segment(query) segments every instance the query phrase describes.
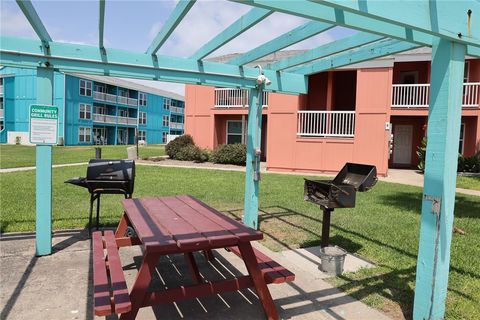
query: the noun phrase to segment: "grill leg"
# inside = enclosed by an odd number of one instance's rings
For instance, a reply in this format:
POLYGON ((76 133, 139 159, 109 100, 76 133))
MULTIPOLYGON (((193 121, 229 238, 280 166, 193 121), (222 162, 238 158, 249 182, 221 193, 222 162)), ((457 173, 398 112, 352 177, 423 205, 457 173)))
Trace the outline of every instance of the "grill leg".
POLYGON ((88 225, 89 235, 91 235, 92 218, 93 212, 93 204, 95 199, 94 198, 94 194, 91 194, 90 201, 90 208, 89 217, 89 221, 88 225))
POLYGON ((99 230, 99 222, 100 206, 100 194, 98 194, 96 198, 97 198, 97 202, 96 219, 96 230, 99 230))
POLYGON ((329 239, 330 219, 331 213, 334 209, 330 209, 324 208, 323 211, 322 229, 321 242, 321 248, 325 247, 329 245, 329 239))

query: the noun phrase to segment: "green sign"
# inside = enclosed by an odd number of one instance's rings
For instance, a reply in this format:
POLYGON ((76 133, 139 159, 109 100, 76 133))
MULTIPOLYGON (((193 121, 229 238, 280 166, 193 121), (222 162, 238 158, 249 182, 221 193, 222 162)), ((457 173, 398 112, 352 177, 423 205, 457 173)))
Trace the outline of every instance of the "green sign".
POLYGON ((29 124, 30 132, 30 143, 35 144, 57 144, 58 130, 58 107, 54 106, 40 105, 30 105, 30 126, 29 124))

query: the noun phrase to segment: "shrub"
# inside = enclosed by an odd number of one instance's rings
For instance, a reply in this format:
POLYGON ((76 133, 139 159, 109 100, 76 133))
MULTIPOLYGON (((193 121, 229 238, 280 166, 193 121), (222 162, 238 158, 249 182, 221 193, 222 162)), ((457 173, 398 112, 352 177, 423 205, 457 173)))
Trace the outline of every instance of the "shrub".
POLYGON ((225 164, 245 165, 246 161, 246 144, 225 144, 224 145, 220 145, 217 149, 213 151, 211 158, 212 162, 216 163, 225 164))
POLYGON ((192 137, 189 135, 182 135, 169 142, 166 146, 165 149, 166 154, 172 159, 177 159, 177 153, 183 148, 189 145, 193 145, 194 147, 194 142, 192 137))
POLYGON ((425 136, 421 141, 421 143, 419 147, 417 149, 416 153, 419 159, 418 169, 422 172, 424 172, 425 168, 426 149, 427 145, 427 139, 425 136))
POLYGON ((187 145, 180 149, 178 153, 176 154, 176 158, 177 160, 188 161, 203 162, 208 161, 209 156, 208 151, 200 149, 200 148, 194 145, 187 145))
POLYGON ((458 162, 458 167, 457 171, 460 172, 480 173, 480 152, 479 150, 476 154, 470 157, 465 157, 461 155, 459 155, 458 162))

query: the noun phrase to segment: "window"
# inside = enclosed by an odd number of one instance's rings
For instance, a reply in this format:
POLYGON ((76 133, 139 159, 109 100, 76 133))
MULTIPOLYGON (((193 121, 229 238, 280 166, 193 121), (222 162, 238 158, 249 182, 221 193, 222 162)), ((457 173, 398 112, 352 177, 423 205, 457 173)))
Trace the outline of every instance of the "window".
POLYGON ((99 114, 104 115, 108 114, 106 112, 106 108, 102 106, 94 106, 94 114, 99 114))
POLYGON ((141 106, 147 106, 147 95, 145 93, 141 93, 140 91, 139 96, 138 105, 141 106))
POLYGON ((146 131, 142 130, 139 130, 138 133, 138 137, 139 141, 146 141, 146 131))
POLYGON ((169 117, 168 115, 164 115, 163 118, 163 126, 168 127, 169 125, 169 117))
POLYGON ((464 83, 468 83, 469 77, 469 63, 470 65, 469 61, 465 61, 464 70, 464 83))
POLYGON ((4 121, 2 118, 0 121, 0 131, 3 131, 4 127, 4 121))
POLYGON ((95 84, 94 87, 94 91, 96 92, 105 93, 105 87, 103 85, 95 84))
POLYGON ((163 108, 166 110, 169 110, 171 105, 171 99, 167 98, 164 98, 163 104, 163 108))
POLYGON ((91 142, 91 128, 87 127, 79 127, 79 142, 91 142))
POLYGON ((139 115, 139 124, 144 125, 146 125, 147 121, 147 116, 146 112, 140 112, 139 115))
POLYGON ((92 95, 92 82, 90 81, 84 80, 80 80, 80 95, 83 96, 87 96, 91 97, 92 95))
POLYGON ((162 141, 164 144, 167 143, 167 132, 162 132, 162 141))
POLYGON ((122 117, 128 117, 129 115, 128 110, 123 109, 119 109, 119 116, 122 117))
POLYGON ((461 123, 460 133, 459 146, 459 154, 463 154, 464 150, 464 144, 465 128, 465 124, 463 123, 461 123))
POLYGON ((82 119, 90 120, 91 118, 91 105, 89 104, 80 103, 80 111, 79 118, 82 119))
POLYGON ((243 143, 242 139, 243 133, 242 135, 243 130, 242 125, 242 121, 227 121, 227 132, 226 143, 228 144, 243 143))

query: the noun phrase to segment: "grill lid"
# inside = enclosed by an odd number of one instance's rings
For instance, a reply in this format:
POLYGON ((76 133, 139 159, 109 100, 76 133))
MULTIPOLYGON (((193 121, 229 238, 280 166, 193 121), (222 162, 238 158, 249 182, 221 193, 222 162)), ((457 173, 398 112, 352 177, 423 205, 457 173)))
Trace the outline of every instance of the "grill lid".
POLYGON ((98 159, 90 159, 87 170, 87 180, 98 180, 121 181, 130 181, 134 180, 135 172, 135 164, 133 160, 120 160, 98 159))
POLYGON ((342 169, 337 175, 332 182, 337 185, 346 184, 353 185, 357 191, 361 192, 366 191, 373 187, 377 181, 377 174, 376 167, 372 165, 359 164, 355 163, 346 163, 342 169))

